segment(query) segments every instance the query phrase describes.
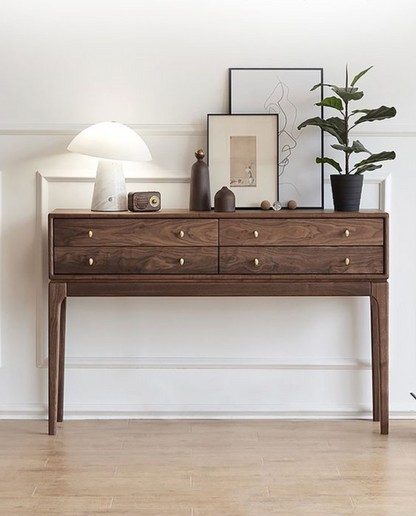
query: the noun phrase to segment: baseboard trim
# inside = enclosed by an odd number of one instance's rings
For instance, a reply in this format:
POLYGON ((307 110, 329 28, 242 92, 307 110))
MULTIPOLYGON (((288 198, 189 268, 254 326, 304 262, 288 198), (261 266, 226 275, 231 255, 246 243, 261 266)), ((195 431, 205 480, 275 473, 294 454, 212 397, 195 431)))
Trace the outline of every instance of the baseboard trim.
MULTIPOLYGON (((207 405, 203 406, 183 405, 136 405, 132 404, 120 405, 93 405, 79 404, 73 405, 69 404, 65 412, 65 419, 72 420, 107 419, 176 419, 193 420, 197 419, 206 420, 252 420, 259 419, 282 420, 339 420, 372 419, 370 408, 344 407, 334 407, 310 409, 297 409, 289 406, 243 405, 207 405)), ((0 419, 7 420, 45 420, 47 416, 47 406, 43 404, 18 404, 14 405, 0 405, 0 419)), ((394 410, 390 412, 390 419, 416 419, 416 410, 394 410)))

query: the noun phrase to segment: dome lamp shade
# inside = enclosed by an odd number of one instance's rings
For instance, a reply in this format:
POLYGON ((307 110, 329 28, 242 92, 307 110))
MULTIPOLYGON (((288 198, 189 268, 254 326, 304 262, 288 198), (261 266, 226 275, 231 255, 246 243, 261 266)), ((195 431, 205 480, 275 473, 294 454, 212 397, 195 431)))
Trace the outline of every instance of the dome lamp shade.
POLYGON ((92 211, 127 211, 127 194, 122 162, 127 161, 137 162, 144 161, 151 161, 152 157, 147 145, 137 133, 125 125, 115 122, 103 122, 92 125, 81 132, 72 140, 67 149, 71 152, 99 158, 97 173, 94 189, 92 207, 92 211))

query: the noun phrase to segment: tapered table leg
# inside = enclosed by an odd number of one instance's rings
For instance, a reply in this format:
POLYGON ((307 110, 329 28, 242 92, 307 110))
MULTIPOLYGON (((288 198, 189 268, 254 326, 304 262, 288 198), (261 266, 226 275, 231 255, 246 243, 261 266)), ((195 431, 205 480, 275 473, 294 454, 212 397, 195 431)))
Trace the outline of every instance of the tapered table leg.
POLYGON ((380 374, 380 424, 381 434, 389 434, 389 362, 388 342, 389 336, 388 313, 388 282, 372 283, 372 299, 377 312, 378 346, 379 376, 380 374))
POLYGON ((59 369, 58 392, 57 422, 62 422, 64 413, 64 387, 65 365, 65 348, 66 326, 66 304, 67 302, 65 298, 61 305, 60 329, 59 356, 59 369))
POLYGON ((61 332, 62 305, 66 298, 66 283, 50 282, 49 287, 49 376, 49 435, 56 435, 58 402, 59 361, 60 336, 61 332))
POLYGON ((372 389, 373 411, 373 421, 380 421, 380 385, 379 362, 379 334, 378 311, 377 302, 370 296, 371 320, 371 339, 372 361, 372 389))

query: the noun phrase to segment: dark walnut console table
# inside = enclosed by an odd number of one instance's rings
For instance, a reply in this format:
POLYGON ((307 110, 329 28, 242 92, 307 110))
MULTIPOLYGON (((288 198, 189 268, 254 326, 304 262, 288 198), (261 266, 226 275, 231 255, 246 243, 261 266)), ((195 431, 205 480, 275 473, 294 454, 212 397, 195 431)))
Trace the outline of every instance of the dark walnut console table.
POLYGON ((371 307, 372 352, 373 419, 380 422, 381 434, 388 434, 388 214, 376 211, 364 211, 357 213, 343 213, 324 210, 268 211, 239 211, 235 213, 191 212, 184 210, 143 213, 118 212, 112 213, 92 212, 88 210, 57 210, 49 215, 49 434, 55 435, 58 421, 63 421, 66 297, 75 296, 369 296, 371 307))

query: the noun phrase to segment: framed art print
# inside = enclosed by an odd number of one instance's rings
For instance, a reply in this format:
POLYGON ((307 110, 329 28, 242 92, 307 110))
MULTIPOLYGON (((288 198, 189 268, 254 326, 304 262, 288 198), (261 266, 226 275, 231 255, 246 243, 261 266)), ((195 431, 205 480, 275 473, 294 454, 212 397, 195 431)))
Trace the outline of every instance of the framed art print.
POLYGON ((279 194, 278 167, 278 133, 279 123, 277 114, 244 115, 210 114, 207 120, 207 132, 208 162, 210 173, 212 200, 212 206, 215 193, 225 185, 236 194, 236 208, 259 208, 262 201, 266 199, 272 202, 278 199, 279 194))
POLYGON ((310 126, 300 132, 297 128, 304 120, 318 116, 323 117, 323 107, 314 105, 323 99, 323 87, 310 92, 313 85, 323 82, 323 68, 267 68, 263 69, 253 68, 244 69, 235 68, 229 70, 229 96, 230 114, 279 114, 279 199, 284 207, 290 199, 296 200, 298 208, 323 208, 323 165, 315 162, 316 156, 323 156, 323 133, 310 126))

